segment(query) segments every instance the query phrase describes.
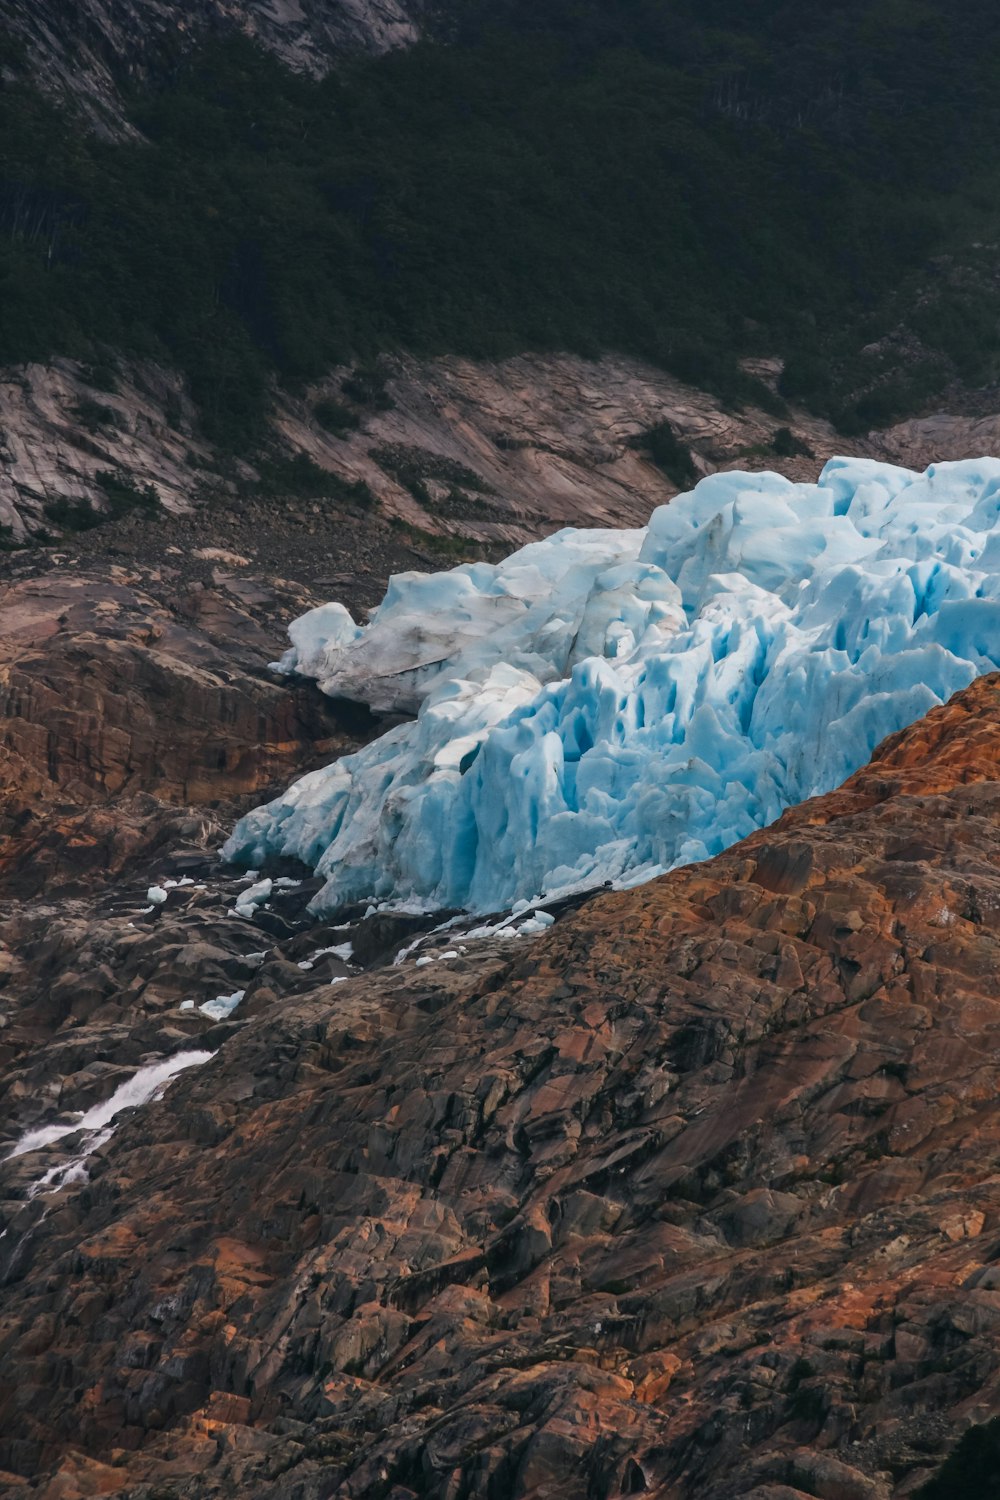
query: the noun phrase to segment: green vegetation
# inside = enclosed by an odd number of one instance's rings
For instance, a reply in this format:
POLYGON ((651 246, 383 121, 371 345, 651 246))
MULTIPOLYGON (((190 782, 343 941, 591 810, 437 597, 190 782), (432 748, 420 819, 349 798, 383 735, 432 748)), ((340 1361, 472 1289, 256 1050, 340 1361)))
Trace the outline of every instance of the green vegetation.
POLYGON ((352 61, 322 83, 291 75, 248 43, 217 44, 162 72, 161 83, 129 106, 144 139, 115 144, 93 137, 22 83, 0 86, 0 361, 72 355, 93 363, 97 385, 114 386, 113 350, 161 359, 184 371, 208 435, 235 448, 259 441, 272 379, 297 387, 342 362, 357 364, 341 393, 364 410, 387 401, 377 354, 398 349, 495 357, 534 349, 631 350, 733 402, 764 401, 779 419, 783 402, 739 367, 741 355, 785 354, 783 394, 834 416, 848 432, 902 415, 955 380, 987 382, 1000 370, 1000 290, 996 280, 999 11, 986 0, 847 0, 834 7, 811 0, 549 0, 468 0, 451 10, 442 38, 384 58, 352 61))
POLYGON ((937 1474, 918 1491, 919 1500, 977 1500, 1000 1500, 1000 1417, 989 1422, 969 1428, 937 1474))
POLYGON ((697 474, 689 448, 679 440, 669 422, 665 419, 639 435, 633 441, 633 446, 645 451, 653 462, 680 491, 688 488, 696 482, 697 474))
POLYGON ((125 470, 102 470, 93 477, 102 490, 112 516, 120 517, 135 509, 154 515, 159 507, 159 499, 154 486, 148 483, 140 487, 125 470))
POLYGON ((393 408, 394 403, 387 391, 387 373, 377 364, 370 364, 356 367, 342 383, 341 388, 343 394, 359 405, 372 411, 385 411, 393 408))
POLYGON ((397 516, 391 516, 390 525, 407 542, 428 554, 444 561, 450 565, 470 560, 489 559, 491 551, 488 545, 473 537, 451 534, 441 535, 429 532, 408 522, 397 516))
POLYGON ((115 427, 117 420, 117 414, 114 409, 105 405, 94 401, 88 398, 83 398, 74 409, 74 415, 79 425, 89 432, 99 431, 103 427, 115 427))
POLYGON ((97 510, 84 501, 75 502, 63 497, 44 506, 44 513, 47 520, 61 533, 81 532, 93 529, 110 519, 120 519, 132 511, 139 511, 152 516, 158 509, 159 503, 156 490, 150 483, 139 487, 125 470, 104 470, 96 473, 94 479, 102 491, 107 508, 106 512, 97 510))
POLYGON ((323 428, 338 438, 344 438, 360 426, 360 420, 352 408, 330 399, 324 399, 317 402, 313 409, 314 418, 323 428))
POLYGON ((785 425, 775 430, 772 438, 771 449, 775 455, 783 457, 792 457, 796 456, 813 457, 812 450, 785 425))
POLYGON ((430 480, 449 486, 452 494, 461 489, 482 495, 494 494, 493 488, 480 476, 465 466, 444 456, 420 448, 403 445, 386 445, 370 449, 369 454, 383 470, 391 475, 424 507, 432 509, 436 506, 425 481, 430 480))
POLYGON ((279 453, 265 454, 254 459, 260 480, 241 486, 243 492, 263 496, 294 496, 302 498, 330 499, 354 504, 366 510, 377 508, 378 499, 363 480, 351 482, 319 466, 307 454, 299 452, 292 457, 279 453))

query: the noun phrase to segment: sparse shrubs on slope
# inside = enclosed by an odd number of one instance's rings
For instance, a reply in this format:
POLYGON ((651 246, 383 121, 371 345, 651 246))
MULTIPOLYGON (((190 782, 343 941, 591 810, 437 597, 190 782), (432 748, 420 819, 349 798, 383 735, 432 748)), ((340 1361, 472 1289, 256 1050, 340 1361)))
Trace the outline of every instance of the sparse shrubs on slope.
POLYGON ((328 499, 353 504, 367 510, 377 508, 378 499, 363 480, 351 481, 318 465, 309 455, 301 452, 291 456, 271 454, 254 460, 260 479, 246 488, 258 495, 279 497, 286 496, 301 498, 328 499))
POLYGON ((140 484, 124 469, 98 471, 93 477, 102 492, 107 508, 101 511, 82 500, 73 501, 64 496, 46 504, 43 509, 46 520, 61 533, 86 532, 112 520, 119 520, 135 510, 153 516, 159 507, 159 498, 154 486, 150 484, 140 484))
POLYGON ((969 1428, 937 1474, 918 1491, 918 1500, 1000 1500, 1000 1417, 969 1428))
POLYGON ((313 414, 319 425, 334 436, 340 438, 345 438, 361 425, 357 414, 349 407, 326 397, 314 404, 313 414))
POLYGON ((125 470, 103 470, 95 474, 95 480, 102 490, 112 517, 121 517, 136 509, 151 514, 158 510, 159 498, 155 487, 148 483, 140 485, 125 470))
POLYGON ((698 475, 689 449, 679 439, 668 421, 663 420, 637 436, 633 441, 633 446, 646 452, 652 461, 680 491, 689 488, 696 482, 698 475))
POLYGON ((137 138, 113 144, 94 137, 23 84, 0 88, 0 363, 72 355, 115 377, 109 349, 158 360, 184 371, 207 437, 243 451, 260 441, 276 375, 294 390, 352 361, 340 394, 362 414, 390 403, 380 351, 498 358, 531 350, 630 351, 735 405, 752 403, 783 417, 783 398, 804 400, 852 430, 905 413, 956 378, 987 382, 1000 371, 1000 298, 990 267, 1000 109, 993 59, 1000 44, 1000 13, 985 0, 955 8, 930 0, 903 26, 896 0, 747 7, 738 0, 612 5, 505 0, 445 14, 447 42, 347 63, 322 82, 293 75, 244 40, 212 45, 181 60, 131 103, 137 138), (740 358, 765 353, 787 359, 780 396, 742 369, 740 358), (879 356, 865 353, 900 326, 911 330, 920 353, 899 342, 879 356))

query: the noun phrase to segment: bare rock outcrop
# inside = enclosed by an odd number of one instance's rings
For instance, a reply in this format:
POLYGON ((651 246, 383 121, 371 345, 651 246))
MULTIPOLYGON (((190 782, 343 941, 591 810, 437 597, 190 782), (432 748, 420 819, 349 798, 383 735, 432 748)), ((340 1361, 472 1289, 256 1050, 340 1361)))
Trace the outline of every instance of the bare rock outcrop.
MULTIPOLYGON (((217 1056, 121 1126, 82 1186, 27 1201, 8 1167, 0 1322, 0 1463, 10 1495, 31 1475, 47 1500, 97 1494, 213 1496, 593 1500, 642 1493, 670 1500, 879 1499, 915 1494, 967 1426, 1000 1413, 997 1243, 1000 1238, 997 915, 1000 901, 1000 678, 985 678, 882 747, 866 770, 720 857, 629 892, 592 899, 512 958, 494 951, 371 972, 340 983, 247 986, 247 1022, 216 1038, 217 1056)), ((105 1006, 125 1003, 118 959, 106 944, 105 1006)))
MULTIPOLYGON (((222 811, 258 798, 269 788, 353 743, 328 702, 306 688, 291 691, 260 666, 281 642, 277 619, 264 626, 233 589, 182 585, 166 566, 144 582, 138 573, 118 566, 103 576, 68 568, 17 581, 0 592, 0 886, 23 896, 44 889, 57 877, 98 871, 105 876, 188 820, 192 809, 210 810, 203 837, 217 836, 222 811)), ((292 615, 313 601, 307 593, 274 585, 257 591, 259 615, 292 615)))
MULTIPOLYGON (((811 478, 839 446, 831 426, 800 412, 792 420, 795 437, 813 457, 780 457, 771 447, 778 420, 761 410, 727 411, 719 401, 636 359, 609 356, 596 362, 569 355, 531 355, 493 363, 450 357, 426 362, 404 357, 385 362, 387 404, 384 409, 356 405, 357 430, 334 436, 316 416, 325 400, 344 405, 345 369, 335 371, 302 399, 277 396, 273 422, 286 456, 303 455, 340 482, 365 482, 383 514, 424 533, 508 549, 564 525, 639 525, 678 489, 635 441, 659 422, 668 421, 690 451, 696 474, 727 467, 775 467, 797 479, 811 478)), ((121 364, 114 392, 94 387, 87 369, 68 360, 6 372, 0 383, 0 520, 14 540, 59 527, 59 507, 108 508, 100 476, 121 475, 138 487, 152 486, 165 509, 177 514, 233 491, 231 469, 199 434, 197 414, 176 377, 154 366, 121 364)), ((236 467, 251 487, 257 471, 248 462, 236 467)))
MULTIPOLYGON (((595 361, 553 353, 483 363, 454 356, 432 360, 398 357, 383 361, 385 404, 367 406, 344 397, 348 369, 338 369, 300 398, 275 394, 274 433, 286 458, 305 457, 339 483, 365 483, 383 515, 416 533, 506 550, 565 525, 640 525, 679 489, 643 448, 642 434, 666 421, 690 455, 695 476, 729 468, 770 468, 797 480, 813 479, 826 459, 843 450, 844 441, 829 423, 796 408, 785 420, 750 405, 738 411, 637 359, 609 355, 595 361), (322 424, 323 404, 332 402, 358 425, 337 435, 322 424), (796 453, 775 452, 775 433, 787 424, 796 453)), ((88 367, 67 360, 4 371, 0 380, 0 525, 14 543, 64 525, 67 506, 107 511, 106 480, 118 476, 140 490, 150 486, 168 513, 183 514, 235 493, 235 479, 251 490, 260 477, 251 460, 234 465, 205 441, 180 377, 150 364, 121 362, 114 391, 94 387, 88 367)), ((921 469, 931 462, 997 450, 1000 417, 938 415, 911 421, 851 442, 852 451, 921 469)), ((779 366, 763 361, 763 373, 772 380, 779 366)))
POLYGON ((415 42, 422 5, 411 0, 184 0, 76 0, 67 6, 58 0, 3 0, 2 21, 27 49, 35 76, 43 87, 75 99, 101 128, 118 134, 126 129, 118 92, 123 81, 153 70, 176 55, 178 48, 201 36, 238 32, 253 38, 293 68, 315 74, 326 73, 336 55, 350 49, 380 52, 415 42))

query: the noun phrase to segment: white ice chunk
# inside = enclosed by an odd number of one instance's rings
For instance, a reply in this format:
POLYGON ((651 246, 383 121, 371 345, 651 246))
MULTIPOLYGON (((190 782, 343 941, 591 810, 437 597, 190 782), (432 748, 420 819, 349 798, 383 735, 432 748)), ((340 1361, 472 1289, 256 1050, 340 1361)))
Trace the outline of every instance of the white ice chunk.
POLYGON ((547 911, 537 909, 529 919, 519 924, 517 928, 518 933, 523 936, 536 935, 545 931, 554 924, 554 919, 547 911))
POLYGON ((298 962, 298 967, 303 970, 311 970, 315 965, 315 961, 324 955, 333 955, 348 963, 353 955, 353 945, 350 941, 345 943, 322 948, 313 952, 311 959, 298 962))
POLYGON ((238 1006, 247 992, 243 989, 239 989, 228 995, 221 995, 200 1005, 199 1010, 211 1019, 218 1021, 226 1019, 238 1006))
POLYGON ((362 633, 344 606, 338 603, 328 603, 311 610, 293 622, 288 632, 293 647, 277 662, 270 665, 283 673, 299 672, 307 676, 318 676, 329 653, 348 645, 362 633))
POLYGON ((158 905, 163 903, 167 900, 168 892, 163 886, 155 884, 149 887, 146 894, 146 900, 153 905, 158 905))
POLYGON ((265 903, 272 892, 273 886, 272 880, 265 878, 258 881, 240 893, 235 904, 234 910, 237 915, 244 918, 252 918, 256 907, 265 903))

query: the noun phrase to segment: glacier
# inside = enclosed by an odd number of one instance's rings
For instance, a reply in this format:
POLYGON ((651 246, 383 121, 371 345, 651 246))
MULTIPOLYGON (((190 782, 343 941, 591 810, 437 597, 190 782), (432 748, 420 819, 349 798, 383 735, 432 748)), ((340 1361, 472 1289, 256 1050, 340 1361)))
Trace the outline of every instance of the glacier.
POLYGON ((364 628, 335 602, 295 620, 280 670, 314 678, 326 693, 413 715, 358 752, 301 778, 276 800, 242 818, 222 852, 228 861, 260 867, 275 855, 295 855, 326 880, 310 907, 321 916, 360 899, 407 910, 493 912, 601 885, 626 886, 721 851, 800 801, 833 788, 868 760, 877 744, 1000 663, 1000 459, 986 458, 931 465, 923 475, 870 459, 835 458, 813 483, 796 483, 774 473, 719 472, 656 511, 643 530, 564 530, 493 565, 475 563, 438 574, 399 574, 364 628))

